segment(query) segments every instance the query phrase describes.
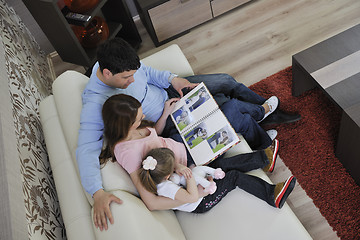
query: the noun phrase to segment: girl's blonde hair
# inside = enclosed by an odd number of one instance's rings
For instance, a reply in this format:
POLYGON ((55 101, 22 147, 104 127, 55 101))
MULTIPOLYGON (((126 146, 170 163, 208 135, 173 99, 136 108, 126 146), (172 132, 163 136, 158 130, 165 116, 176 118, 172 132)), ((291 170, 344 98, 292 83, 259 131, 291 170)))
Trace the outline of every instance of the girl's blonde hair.
POLYGON ((158 148, 150 150, 145 159, 149 156, 153 157, 157 162, 156 166, 154 170, 146 170, 141 167, 139 174, 140 181, 146 190, 155 194, 157 193, 157 184, 161 183, 165 178, 167 176, 173 172, 174 170, 175 159, 173 151, 167 148, 158 148))

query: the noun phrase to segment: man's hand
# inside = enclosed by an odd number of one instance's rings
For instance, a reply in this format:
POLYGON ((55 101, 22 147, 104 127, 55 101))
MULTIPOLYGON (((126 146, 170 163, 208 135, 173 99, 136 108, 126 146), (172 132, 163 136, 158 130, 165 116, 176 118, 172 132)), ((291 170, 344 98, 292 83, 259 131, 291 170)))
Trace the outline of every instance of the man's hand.
POLYGON ((101 189, 97 191, 93 194, 94 202, 93 208, 94 208, 93 220, 96 228, 98 228, 102 231, 103 229, 107 230, 108 228, 107 221, 107 217, 112 225, 114 221, 110 210, 110 203, 113 201, 121 205, 122 201, 122 200, 112 194, 106 192, 102 189, 101 189))
POLYGON ((182 89, 185 88, 192 89, 198 85, 198 83, 191 83, 186 79, 178 77, 174 77, 176 78, 172 79, 171 83, 174 88, 180 95, 180 97, 183 97, 183 94, 182 89))

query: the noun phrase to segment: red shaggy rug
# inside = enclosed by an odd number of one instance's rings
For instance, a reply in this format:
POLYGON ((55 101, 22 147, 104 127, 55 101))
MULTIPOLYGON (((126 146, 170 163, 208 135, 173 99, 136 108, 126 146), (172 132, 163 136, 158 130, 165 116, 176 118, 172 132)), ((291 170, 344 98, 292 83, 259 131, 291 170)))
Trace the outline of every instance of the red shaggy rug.
POLYGON ((334 152, 341 114, 339 110, 318 88, 307 92, 298 97, 293 97, 291 93, 292 77, 291 66, 251 86, 251 89, 266 98, 275 95, 281 100, 280 109, 291 112, 297 112, 301 114, 302 119, 295 123, 272 126, 276 128, 278 132, 278 137, 281 145, 279 153, 285 164, 292 172, 301 186, 319 209, 321 213, 327 220, 330 225, 340 238, 349 240, 360 239, 360 188, 346 171, 341 163, 335 156, 334 152))

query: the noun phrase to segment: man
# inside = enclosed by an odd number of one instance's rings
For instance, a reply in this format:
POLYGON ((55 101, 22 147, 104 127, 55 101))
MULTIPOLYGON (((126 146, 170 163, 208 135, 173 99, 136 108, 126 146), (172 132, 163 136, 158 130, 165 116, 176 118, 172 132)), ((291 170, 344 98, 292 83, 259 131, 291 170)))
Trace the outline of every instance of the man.
MULTIPOLYGON (((164 137, 171 137, 178 141, 182 141, 170 118, 162 119, 162 115, 165 103, 170 98, 183 96, 182 89, 192 89, 200 82, 204 82, 232 124, 236 125, 235 130, 239 129, 249 136, 252 147, 263 149, 271 145, 272 140, 256 122, 263 120, 265 115, 274 111, 276 106, 270 111, 271 103, 265 103, 265 99, 259 96, 229 76, 224 74, 196 76, 192 76, 187 79, 181 78, 167 71, 159 71, 141 64, 135 51, 122 39, 117 38, 108 41, 100 46, 97 54, 98 62, 94 65, 89 82, 85 88, 82 96, 83 104, 81 115, 78 143, 76 154, 82 184, 86 191, 94 197, 94 225, 102 230, 107 228, 107 217, 112 224, 113 220, 109 206, 111 202, 122 203, 120 199, 103 190, 99 161, 99 157, 103 142, 103 124, 101 114, 102 106, 108 97, 121 93, 131 95, 141 102, 143 110, 147 120, 162 123, 164 137), (240 99, 251 99, 255 103, 239 101, 240 99)), ((260 154, 267 156, 259 151, 254 153, 254 156, 260 154)))

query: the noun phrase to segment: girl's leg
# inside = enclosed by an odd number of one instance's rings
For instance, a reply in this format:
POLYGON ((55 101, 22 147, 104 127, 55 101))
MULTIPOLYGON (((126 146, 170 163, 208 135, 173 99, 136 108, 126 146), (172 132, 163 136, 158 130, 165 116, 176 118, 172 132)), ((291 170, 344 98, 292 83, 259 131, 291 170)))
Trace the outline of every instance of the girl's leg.
POLYGON ((259 150, 259 151, 243 154, 239 154, 228 158, 224 158, 223 155, 220 157, 209 163, 208 167, 209 166, 213 168, 220 168, 225 172, 227 172, 231 170, 237 170, 243 172, 247 172, 256 169, 261 169, 268 165, 269 161, 269 160, 264 151, 265 150, 259 150))
POLYGON ((275 208, 274 191, 275 185, 270 184, 260 178, 254 176, 248 175, 236 170, 232 170, 226 173, 224 179, 215 180, 217 187, 216 193, 209 195, 205 196, 198 206, 193 212, 196 213, 203 213, 209 210, 213 207, 217 205, 229 192, 238 187, 251 194, 263 200, 275 208))

